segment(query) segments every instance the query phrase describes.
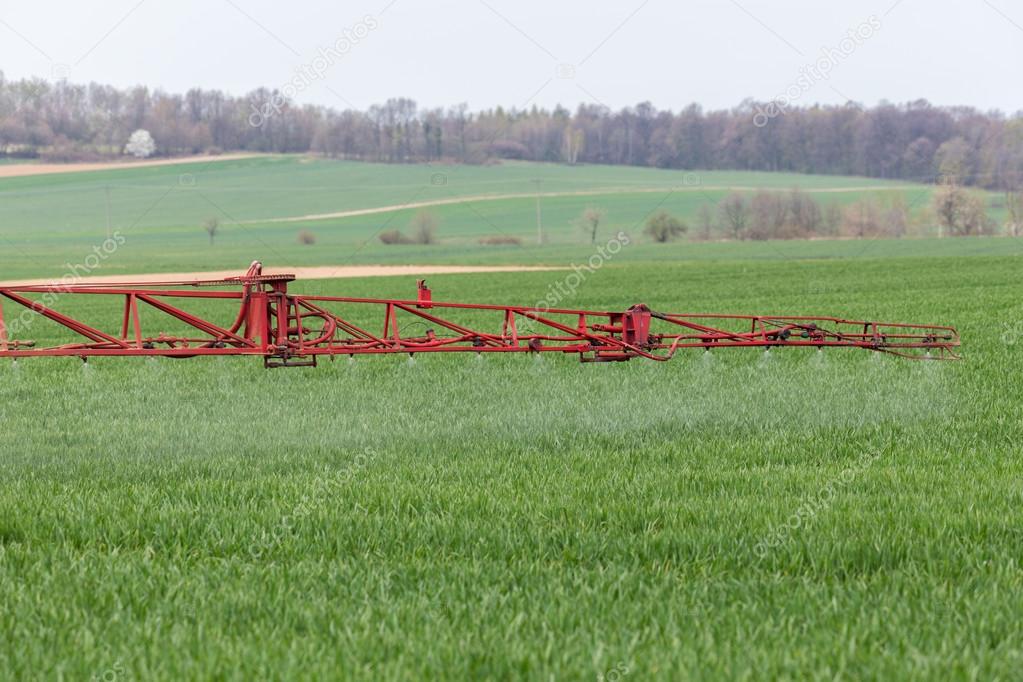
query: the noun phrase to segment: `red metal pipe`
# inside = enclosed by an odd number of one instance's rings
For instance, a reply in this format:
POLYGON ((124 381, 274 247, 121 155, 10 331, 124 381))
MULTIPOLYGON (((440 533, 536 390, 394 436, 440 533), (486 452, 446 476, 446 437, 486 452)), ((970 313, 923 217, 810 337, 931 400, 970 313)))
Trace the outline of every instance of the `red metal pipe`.
POLYGON ((15 338, 0 309, 0 357, 166 356, 173 357, 259 355, 268 367, 313 365, 319 356, 434 352, 577 353, 582 361, 667 360, 682 348, 848 347, 919 359, 955 359, 960 340, 954 327, 850 320, 836 317, 658 313, 641 304, 621 312, 437 302, 423 280, 418 281, 416 300, 294 295, 287 291, 292 275, 264 275, 257 261, 244 276, 219 280, 133 284, 16 286, 0 288, 0 295, 59 325, 74 338, 73 342, 37 348, 31 340, 15 338), (28 298, 24 294, 51 294, 125 297, 119 334, 112 335, 28 298), (226 328, 185 310, 175 301, 239 302, 233 324, 226 328), (186 329, 180 334, 149 334, 138 301, 174 319, 186 329), (451 319, 443 313, 500 313, 491 331, 466 322, 451 319), (350 311, 375 308, 383 318, 379 336, 351 319, 350 311), (403 333, 402 319, 435 326, 450 335, 440 337, 432 327, 417 334, 403 333), (531 321, 535 329, 527 332, 518 325, 518 317, 531 321), (240 292, 212 288, 240 287, 240 292))

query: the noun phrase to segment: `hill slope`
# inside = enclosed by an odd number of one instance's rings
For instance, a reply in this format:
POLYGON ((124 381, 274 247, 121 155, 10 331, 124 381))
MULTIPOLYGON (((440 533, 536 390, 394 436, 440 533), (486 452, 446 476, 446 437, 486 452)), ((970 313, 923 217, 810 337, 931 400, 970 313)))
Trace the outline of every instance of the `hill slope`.
MULTIPOLYGON (((555 165, 514 162, 491 166, 391 165, 337 161, 294 156, 263 157, 0 179, 0 238, 6 247, 3 278, 60 276, 71 265, 79 264, 114 231, 124 238, 115 255, 102 261, 102 274, 148 271, 163 272, 242 268, 255 258, 290 266, 329 265, 352 263, 459 263, 486 262, 563 264, 593 252, 576 219, 589 206, 600 207, 606 214, 598 242, 624 230, 638 243, 644 219, 654 210, 666 210, 694 223, 699 206, 716 204, 732 188, 804 189, 824 203, 844 204, 868 195, 902 199, 916 209, 929 205, 931 187, 858 178, 763 173, 680 171, 625 167, 555 165), (405 229, 417 205, 429 205, 440 221, 439 244, 423 247, 383 247, 375 237, 385 229, 405 229), (482 247, 476 242, 487 235, 522 239, 522 246, 482 247), (216 218, 221 226, 213 248, 201 226, 208 218, 216 218), (536 247, 538 191, 547 246, 536 247), (298 245, 297 233, 312 231, 316 245, 298 245)), ((685 245, 633 248, 631 258, 687 257, 708 247, 685 245)), ((790 247, 757 246, 765 256, 790 247)))

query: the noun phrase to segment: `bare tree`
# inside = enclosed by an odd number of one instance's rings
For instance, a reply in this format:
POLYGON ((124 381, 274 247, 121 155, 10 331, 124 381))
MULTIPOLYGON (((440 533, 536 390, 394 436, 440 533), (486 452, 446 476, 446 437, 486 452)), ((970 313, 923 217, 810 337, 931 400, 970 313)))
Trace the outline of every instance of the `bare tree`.
POLYGON ((820 234, 823 221, 823 216, 819 204, 811 197, 798 188, 794 188, 790 192, 788 198, 788 216, 790 228, 785 236, 789 236, 797 238, 803 238, 820 234))
POLYGON ((733 239, 745 239, 750 214, 749 207, 743 194, 736 192, 732 192, 720 202, 719 209, 724 225, 733 239))
POLYGON ((950 235, 958 234, 959 229, 966 202, 966 194, 964 190, 953 182, 947 182, 938 188, 933 197, 933 208, 938 220, 939 226, 944 232, 950 235))
POLYGON ((1002 179, 1001 184, 1004 191, 1005 203, 1008 214, 1007 232, 1013 237, 1023 235, 1023 118, 1016 118, 1006 124, 1005 136, 1000 145, 1001 150, 1000 167, 1002 179))
POLYGON ((563 136, 563 145, 562 156, 564 161, 571 165, 575 165, 578 161, 579 156, 582 150, 585 137, 583 131, 572 126, 568 126, 564 131, 563 136))
POLYGON ((763 240, 783 237, 788 215, 788 206, 779 193, 761 190, 754 195, 750 203, 751 225, 745 236, 755 240, 763 240))
POLYGON ((831 201, 824 212, 823 223, 824 234, 827 236, 834 236, 838 234, 841 228, 843 219, 843 213, 842 208, 837 202, 831 201))
POLYGON ((703 240, 711 240, 715 226, 713 212, 707 203, 702 203, 697 213, 697 220, 699 227, 699 238, 703 240))
POLYGON ((1023 192, 1018 189, 1010 189, 1005 191, 1005 200, 1006 206, 1009 216, 1008 225, 1007 225, 1010 236, 1017 237, 1023 234, 1023 192))
POLYGON ((994 233, 995 223, 987 214, 987 201, 986 197, 975 192, 967 193, 966 200, 962 214, 962 220, 959 235, 964 236, 974 236, 994 233))
POLYGON ((583 229, 588 235, 592 244, 596 244, 598 229, 605 216, 605 212, 601 209, 592 207, 584 210, 579 219, 579 222, 583 229))
POLYGON ((864 198, 847 207, 844 213, 843 222, 843 231, 846 235, 857 238, 875 237, 881 232, 880 208, 875 200, 868 198, 864 198))
POLYGON ((961 184, 967 181, 972 174, 973 169, 972 148, 968 142, 962 137, 956 137, 945 142, 938 148, 935 158, 940 176, 955 184, 961 184))
POLYGON ((211 247, 213 245, 216 236, 219 230, 220 223, 218 217, 213 216, 206 219, 203 223, 203 229, 208 234, 211 247))
POLYGON ((902 194, 899 194, 894 197, 884 213, 883 222, 883 232, 888 236, 898 238, 905 236, 908 230, 909 222, 909 209, 902 194))

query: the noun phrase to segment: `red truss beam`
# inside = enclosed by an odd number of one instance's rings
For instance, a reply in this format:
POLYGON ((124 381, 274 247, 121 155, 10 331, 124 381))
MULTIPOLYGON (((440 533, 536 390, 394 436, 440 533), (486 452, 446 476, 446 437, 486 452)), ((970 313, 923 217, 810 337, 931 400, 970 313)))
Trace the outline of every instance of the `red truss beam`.
POLYGON ((857 348, 917 359, 957 359, 954 349, 961 345, 955 328, 946 326, 848 320, 834 317, 660 313, 640 304, 618 312, 436 302, 421 279, 416 300, 407 300, 295 295, 287 292, 293 275, 265 275, 256 261, 244 276, 222 280, 182 282, 56 285, 0 287, 0 358, 62 356, 87 357, 105 356, 180 357, 250 355, 263 357, 266 367, 315 365, 319 356, 439 352, 512 353, 577 353, 583 362, 622 361, 639 358, 666 362, 680 349, 774 347, 857 348), (122 298, 122 321, 118 331, 101 330, 50 307, 64 295, 122 298), (182 309, 180 301, 199 300, 229 303, 239 308, 231 324, 224 326, 182 309), (21 335, 40 316, 60 326, 74 340, 43 348, 21 335), (154 316, 185 329, 174 334, 152 333, 154 316), (477 327, 479 317, 492 316, 493 324, 485 329, 477 327), (382 324, 379 334, 367 329, 374 317, 382 324), (472 316, 472 324, 450 318, 459 314, 472 316))

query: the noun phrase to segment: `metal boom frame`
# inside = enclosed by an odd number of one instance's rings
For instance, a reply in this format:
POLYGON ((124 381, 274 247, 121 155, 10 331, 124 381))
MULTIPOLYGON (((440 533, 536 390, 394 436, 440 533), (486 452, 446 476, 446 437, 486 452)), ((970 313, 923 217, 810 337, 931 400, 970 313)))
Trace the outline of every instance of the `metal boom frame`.
POLYGON ((314 366, 320 356, 439 352, 512 353, 572 352, 585 362, 626 361, 636 357, 666 362, 680 349, 774 347, 857 348, 917 359, 957 359, 954 349, 961 344, 955 328, 946 326, 847 320, 836 317, 659 313, 640 303, 620 312, 436 302, 422 279, 415 300, 299 295, 287 293, 294 275, 264 275, 257 260, 242 277, 208 281, 104 284, 34 285, 0 287, 0 358, 47 357, 185 357, 250 355, 262 357, 266 367, 314 366), (50 307, 52 300, 63 294, 124 297, 120 330, 108 333, 50 307), (39 348, 33 341, 13 338, 17 330, 4 323, 4 300, 64 327, 76 336, 75 342, 39 348), (225 328, 168 302, 173 299, 236 302, 239 308, 234 322, 225 328), (374 307, 383 318, 382 332, 374 333, 329 308, 340 304, 341 308, 374 307), (187 327, 186 333, 169 335, 144 331, 143 311, 155 310, 187 327), (484 331, 450 319, 449 315, 458 311, 493 314, 499 331, 484 331), (415 335, 402 332, 398 315, 430 327, 415 335))

